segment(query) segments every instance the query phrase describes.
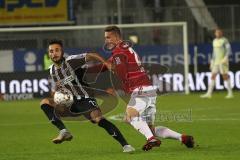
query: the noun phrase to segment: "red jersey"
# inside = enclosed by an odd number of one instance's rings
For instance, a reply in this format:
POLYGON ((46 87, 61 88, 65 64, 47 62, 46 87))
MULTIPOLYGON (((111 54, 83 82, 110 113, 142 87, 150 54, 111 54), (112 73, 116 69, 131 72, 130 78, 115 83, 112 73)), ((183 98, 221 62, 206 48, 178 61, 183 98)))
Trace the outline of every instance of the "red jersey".
POLYGON ((138 55, 137 54, 133 49, 122 42, 114 48, 112 52, 112 56, 108 59, 110 60, 113 66, 113 70, 118 79, 120 79, 122 83, 122 88, 125 92, 130 93, 137 87, 146 86, 152 85, 150 80, 142 65, 138 55))

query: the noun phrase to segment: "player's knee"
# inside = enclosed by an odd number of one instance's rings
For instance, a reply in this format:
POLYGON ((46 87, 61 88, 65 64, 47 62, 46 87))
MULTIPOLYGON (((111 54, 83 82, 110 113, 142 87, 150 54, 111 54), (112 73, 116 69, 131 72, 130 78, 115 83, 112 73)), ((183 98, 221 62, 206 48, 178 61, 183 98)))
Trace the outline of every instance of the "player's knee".
POLYGON ((41 100, 40 105, 41 107, 43 104, 47 104, 50 105, 50 102, 48 98, 45 98, 41 100))
POLYGON ((55 107, 55 103, 54 103, 53 99, 49 98, 45 98, 41 100, 40 104, 41 108, 46 107, 46 106, 49 107, 53 107, 54 108, 55 107))
POLYGON ((92 123, 97 123, 97 124, 104 118, 102 117, 97 117, 93 119, 92 118, 92 123))
POLYGON ((91 121, 91 122, 96 123, 98 123, 102 120, 100 119, 104 119, 103 118, 102 114, 100 110, 95 110, 90 113, 91 121))
POLYGON ((212 74, 211 79, 214 80, 216 79, 216 74, 212 74))
POLYGON ((224 74, 222 75, 223 79, 224 80, 228 80, 229 77, 228 74, 224 74))
POLYGON ((139 112, 135 109, 131 107, 128 107, 127 110, 127 115, 131 116, 132 117, 138 117, 139 116, 139 112))
POLYGON ((139 112, 135 109, 131 107, 128 107, 126 113, 127 113, 126 118, 128 122, 130 122, 132 118, 137 117, 139 117, 139 112))
POLYGON ((105 118, 101 116, 102 117, 92 117, 89 119, 91 123, 95 124, 99 124, 99 122, 103 119, 105 118))

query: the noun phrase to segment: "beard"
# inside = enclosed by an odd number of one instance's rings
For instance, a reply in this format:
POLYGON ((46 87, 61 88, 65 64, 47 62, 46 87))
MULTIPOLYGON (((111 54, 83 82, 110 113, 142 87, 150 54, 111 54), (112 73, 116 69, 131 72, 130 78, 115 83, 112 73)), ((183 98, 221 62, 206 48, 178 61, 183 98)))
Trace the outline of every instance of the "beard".
POLYGON ((62 55, 58 58, 59 57, 53 57, 51 58, 52 62, 54 62, 56 64, 61 64, 64 59, 63 54, 60 54, 62 55))

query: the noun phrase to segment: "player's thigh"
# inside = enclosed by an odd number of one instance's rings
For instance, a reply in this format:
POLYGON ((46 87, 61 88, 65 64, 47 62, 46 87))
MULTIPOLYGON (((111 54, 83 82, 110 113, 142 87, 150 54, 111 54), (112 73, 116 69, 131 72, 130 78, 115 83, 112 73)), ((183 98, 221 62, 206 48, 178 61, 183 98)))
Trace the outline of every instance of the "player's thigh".
POLYGON ((148 97, 148 101, 147 108, 139 115, 144 119, 145 119, 146 122, 150 125, 154 125, 156 112, 156 96, 152 97, 148 97))
POLYGON ((98 107, 96 100, 93 98, 81 98, 83 99, 75 100, 74 101, 74 102, 70 108, 70 111, 76 114, 80 114, 89 113, 91 111, 97 109, 95 108, 99 108, 98 107))
POLYGON ((127 106, 127 121, 129 121, 134 117, 140 117, 150 125, 153 125, 155 121, 156 109, 156 96, 151 96, 153 97, 143 97, 131 99, 135 101, 128 104, 132 104, 127 106))
POLYGON ((220 73, 223 75, 227 75, 229 71, 229 66, 227 65, 221 65, 220 69, 220 73))
POLYGON ((75 113, 82 114, 89 120, 93 122, 94 122, 98 123, 102 118, 102 114, 100 108, 99 108, 97 103, 95 99, 91 98, 87 98, 87 99, 80 100, 77 104, 76 102, 75 105, 71 107, 71 111, 75 113))
POLYGON ((211 79, 215 79, 217 75, 220 71, 220 69, 219 65, 213 65, 211 69, 211 75, 212 73, 211 78, 211 79))
POLYGON ((144 96, 145 97, 131 97, 131 98, 127 106, 126 113, 127 113, 127 117, 126 117, 128 121, 132 120, 130 119, 134 117, 139 117, 146 109, 148 104, 149 98, 144 96))
POLYGON ((220 71, 220 65, 213 65, 211 69, 211 73, 214 74, 218 74, 220 71))

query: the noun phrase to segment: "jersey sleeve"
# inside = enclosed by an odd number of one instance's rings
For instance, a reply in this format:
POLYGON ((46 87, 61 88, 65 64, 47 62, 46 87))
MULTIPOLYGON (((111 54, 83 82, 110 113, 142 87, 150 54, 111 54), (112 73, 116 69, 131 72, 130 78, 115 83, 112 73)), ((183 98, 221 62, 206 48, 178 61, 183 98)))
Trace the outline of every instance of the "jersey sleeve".
POLYGON ((82 67, 82 66, 86 64, 86 53, 83 53, 81 54, 68 56, 66 59, 66 60, 74 70, 75 70, 82 67))
POLYGON ((231 46, 228 40, 228 39, 225 38, 224 45, 226 52, 225 53, 225 57, 227 57, 232 53, 231 48, 231 46))
POLYGON ((55 92, 57 89, 56 81, 57 81, 56 77, 54 77, 53 73, 54 71, 53 70, 55 69, 53 63, 49 68, 49 76, 48 77, 49 87, 51 91, 51 92, 55 92))

